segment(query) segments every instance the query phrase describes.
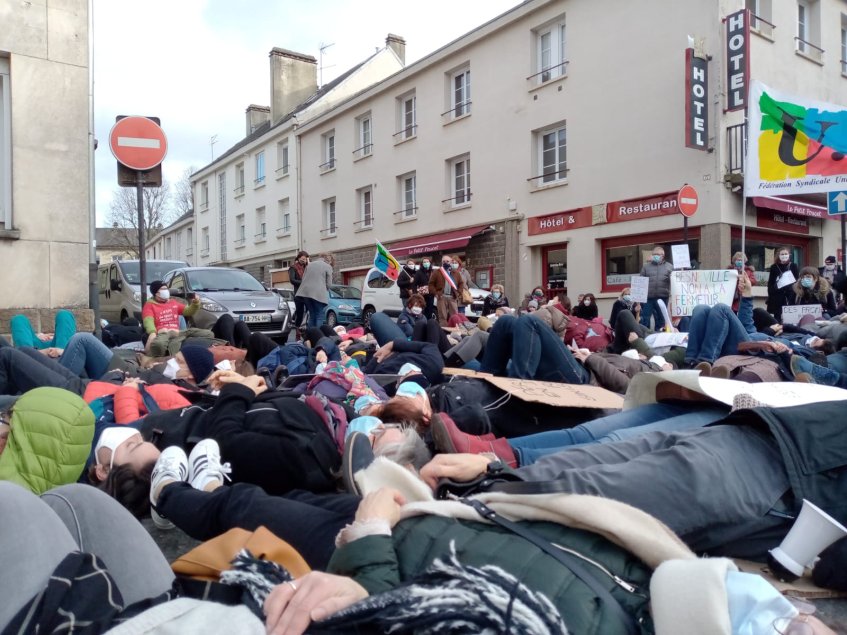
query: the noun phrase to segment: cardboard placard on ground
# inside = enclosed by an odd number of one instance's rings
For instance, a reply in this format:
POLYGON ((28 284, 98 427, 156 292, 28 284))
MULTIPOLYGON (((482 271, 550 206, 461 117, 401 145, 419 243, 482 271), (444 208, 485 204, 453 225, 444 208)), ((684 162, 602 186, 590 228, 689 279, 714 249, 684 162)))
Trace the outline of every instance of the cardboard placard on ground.
POLYGON ((775 578, 766 564, 740 559, 732 559, 742 572, 760 575, 779 591, 780 593, 794 597, 810 599, 819 599, 845 597, 847 593, 824 588, 815 585, 809 577, 801 577, 790 583, 783 582, 775 578))
POLYGON ((813 305, 790 305, 782 307, 782 324, 797 325, 802 317, 808 315, 812 315, 817 319, 822 318, 823 313, 821 304, 813 305))
POLYGON ((647 302, 648 294, 649 278, 645 276, 634 276, 631 277, 630 289, 633 301, 643 303, 647 302))
POLYGON ((604 408, 619 409, 623 407, 624 397, 600 387, 585 385, 577 385, 553 382, 517 379, 487 375, 479 375, 490 383, 524 401, 537 402, 560 407, 604 408))
POLYGON ((721 303, 731 306, 737 286, 738 272, 734 269, 723 269, 719 270, 707 270, 675 271, 671 273, 670 284, 669 311, 672 317, 690 316, 695 306, 701 305, 712 306, 721 303))
POLYGON ((673 265, 675 269, 691 269, 690 253, 688 244, 671 245, 673 265))
POLYGON ((463 368, 459 368, 445 367, 441 373, 445 375, 478 377, 483 378, 493 376, 487 373, 483 373, 469 369, 463 368))

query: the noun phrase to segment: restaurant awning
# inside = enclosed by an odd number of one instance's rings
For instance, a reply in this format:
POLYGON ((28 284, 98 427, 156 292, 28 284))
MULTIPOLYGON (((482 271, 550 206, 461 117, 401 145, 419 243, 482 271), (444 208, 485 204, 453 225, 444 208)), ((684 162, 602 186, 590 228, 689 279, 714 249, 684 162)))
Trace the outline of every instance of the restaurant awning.
POLYGON ((801 201, 786 197, 753 197, 753 202, 756 206, 799 216, 804 216, 814 218, 835 218, 828 215, 826 207, 814 204, 807 201, 801 201))
POLYGON ((444 232, 390 243, 388 248, 394 257, 401 258, 436 252, 453 250, 466 247, 472 238, 491 228, 489 224, 444 232))

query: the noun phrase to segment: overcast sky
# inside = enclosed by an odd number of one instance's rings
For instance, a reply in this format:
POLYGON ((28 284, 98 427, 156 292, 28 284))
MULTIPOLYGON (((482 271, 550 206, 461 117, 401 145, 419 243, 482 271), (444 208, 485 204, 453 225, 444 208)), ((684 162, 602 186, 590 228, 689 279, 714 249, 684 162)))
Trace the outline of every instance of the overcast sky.
POLYGON ((431 0, 413 3, 400 0, 230 0, 94 0, 94 23, 95 131, 100 144, 96 154, 96 199, 98 226, 105 226, 116 182, 116 164, 108 146, 108 134, 117 114, 159 116, 169 141, 169 151, 163 167, 165 178, 174 183, 188 167, 199 168, 211 161, 210 137, 217 134, 216 157, 245 136, 245 108, 250 104, 269 105, 269 50, 276 46, 318 56, 320 44, 333 44, 323 55, 323 80, 324 84, 383 47, 387 33, 395 33, 407 39, 406 62, 410 63, 518 4, 521 0, 431 0))

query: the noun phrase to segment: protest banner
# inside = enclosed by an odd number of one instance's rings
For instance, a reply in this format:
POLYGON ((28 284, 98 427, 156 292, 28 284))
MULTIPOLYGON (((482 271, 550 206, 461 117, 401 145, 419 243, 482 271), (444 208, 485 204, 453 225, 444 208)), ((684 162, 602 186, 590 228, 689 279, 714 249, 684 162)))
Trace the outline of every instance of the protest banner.
POLYGON ((738 273, 734 268, 724 270, 709 270, 675 271, 671 273, 670 282, 669 312, 672 317, 690 316, 697 305, 713 306, 720 303, 732 306, 737 284, 738 273))
POLYGON ((390 279, 396 281, 399 275, 402 270, 400 264, 380 242, 376 240, 376 251, 374 259, 374 267, 383 272, 390 279))
POLYGON ((631 279, 630 285, 633 301, 642 303, 647 302, 648 294, 649 278, 645 276, 637 276, 633 275, 631 279))
POLYGON ((671 245, 672 258, 674 269, 691 269, 690 253, 688 244, 671 245))
POLYGON ((524 401, 537 402, 561 407, 602 408, 618 409, 622 408, 624 398, 620 395, 596 386, 567 384, 563 383, 518 379, 486 375, 481 375, 485 380, 503 390, 524 401))
POLYGON ((782 307, 782 323, 785 325, 797 325, 804 316, 811 315, 817 319, 821 319, 823 314, 822 309, 822 305, 818 304, 812 305, 791 305, 782 307))

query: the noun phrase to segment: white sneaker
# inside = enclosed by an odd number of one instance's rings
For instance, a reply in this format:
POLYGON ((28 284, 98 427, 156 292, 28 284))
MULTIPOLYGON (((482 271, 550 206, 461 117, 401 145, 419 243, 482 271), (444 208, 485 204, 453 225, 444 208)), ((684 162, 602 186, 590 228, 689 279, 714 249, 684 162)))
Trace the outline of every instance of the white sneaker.
POLYGON ((172 446, 165 449, 161 454, 154 467, 151 477, 150 499, 151 505, 151 517, 157 529, 166 530, 174 528, 174 524, 159 514, 155 508, 158 500, 159 489, 164 481, 186 481, 188 474, 188 459, 184 451, 179 446, 172 446))
POLYGON ((231 480, 228 476, 231 472, 231 467, 229 463, 221 463, 220 449, 218 443, 213 439, 203 439, 193 448, 188 459, 188 480, 192 487, 202 491, 211 481, 217 481, 223 484, 225 480, 231 480))

